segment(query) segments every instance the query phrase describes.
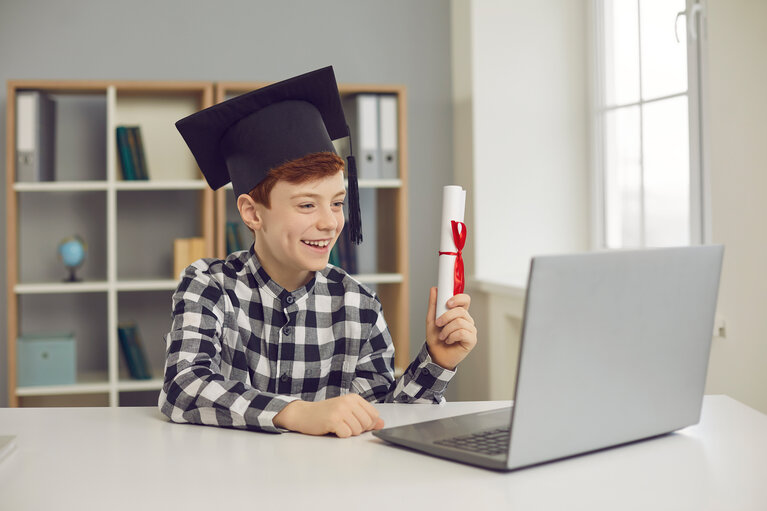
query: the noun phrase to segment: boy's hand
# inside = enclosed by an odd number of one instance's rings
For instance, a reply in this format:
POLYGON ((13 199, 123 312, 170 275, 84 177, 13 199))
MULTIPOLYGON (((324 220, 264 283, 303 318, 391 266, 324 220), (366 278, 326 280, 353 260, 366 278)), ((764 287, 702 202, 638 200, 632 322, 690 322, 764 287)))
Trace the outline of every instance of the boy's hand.
POLYGON ((294 401, 289 404, 274 417, 273 422, 275 426, 311 435, 323 435, 332 433, 341 438, 359 435, 364 432, 383 428, 384 424, 377 411, 373 405, 357 394, 349 394, 317 402, 301 401, 294 401))
POLYGON ((428 350, 433 361, 445 369, 453 370, 467 355, 477 343, 477 332, 473 319, 469 313, 470 296, 466 294, 453 295, 447 302, 447 311, 435 320, 437 296, 437 287, 432 287, 430 291, 429 303, 426 321, 426 338, 428 350))

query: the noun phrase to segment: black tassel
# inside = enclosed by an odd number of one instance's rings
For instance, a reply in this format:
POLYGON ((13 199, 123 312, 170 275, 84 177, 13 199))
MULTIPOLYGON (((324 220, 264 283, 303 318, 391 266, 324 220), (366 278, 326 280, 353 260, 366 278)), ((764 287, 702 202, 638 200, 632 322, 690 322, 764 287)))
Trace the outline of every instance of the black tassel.
POLYGON ((347 158, 348 163, 347 170, 349 198, 348 206, 349 218, 349 235, 350 239, 355 245, 359 245, 363 241, 361 216, 359 198, 359 194, 356 163, 352 153, 347 158))
POLYGON ((349 155, 347 158, 348 199, 349 197, 348 208, 349 217, 348 228, 349 238, 353 244, 358 245, 363 241, 362 232, 362 225, 359 198, 358 177, 356 163, 354 156, 351 132, 347 125, 347 133, 349 133, 349 155))

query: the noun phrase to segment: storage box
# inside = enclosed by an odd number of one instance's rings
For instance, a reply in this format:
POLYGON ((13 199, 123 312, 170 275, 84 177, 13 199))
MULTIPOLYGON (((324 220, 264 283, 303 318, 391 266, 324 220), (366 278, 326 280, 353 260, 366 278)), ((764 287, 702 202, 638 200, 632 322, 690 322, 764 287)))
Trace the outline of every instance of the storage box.
POLYGON ((17 387, 29 386, 74 384, 76 380, 76 348, 75 337, 71 334, 57 334, 26 336, 18 338, 17 343, 17 387))

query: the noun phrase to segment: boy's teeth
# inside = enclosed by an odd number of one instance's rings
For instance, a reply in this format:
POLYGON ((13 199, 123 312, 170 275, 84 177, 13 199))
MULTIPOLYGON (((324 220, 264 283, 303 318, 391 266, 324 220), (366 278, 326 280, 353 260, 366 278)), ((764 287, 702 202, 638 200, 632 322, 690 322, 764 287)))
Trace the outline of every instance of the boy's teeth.
POLYGON ((326 247, 329 243, 328 241, 304 241, 304 243, 314 246, 322 247, 326 247))

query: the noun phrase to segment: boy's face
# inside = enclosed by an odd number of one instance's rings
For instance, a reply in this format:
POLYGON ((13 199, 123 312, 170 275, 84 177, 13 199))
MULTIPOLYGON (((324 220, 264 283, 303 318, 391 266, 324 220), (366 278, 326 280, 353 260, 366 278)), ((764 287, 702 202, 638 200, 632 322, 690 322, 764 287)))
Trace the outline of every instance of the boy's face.
POLYGON ((261 263, 272 278, 282 286, 296 288, 308 282, 314 272, 324 269, 328 262, 329 254, 344 226, 343 205, 346 193, 344 183, 343 170, 333 176, 300 184, 279 181, 273 188, 270 195, 271 209, 259 204, 257 208, 260 219, 256 233, 256 248, 261 263))

